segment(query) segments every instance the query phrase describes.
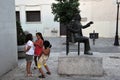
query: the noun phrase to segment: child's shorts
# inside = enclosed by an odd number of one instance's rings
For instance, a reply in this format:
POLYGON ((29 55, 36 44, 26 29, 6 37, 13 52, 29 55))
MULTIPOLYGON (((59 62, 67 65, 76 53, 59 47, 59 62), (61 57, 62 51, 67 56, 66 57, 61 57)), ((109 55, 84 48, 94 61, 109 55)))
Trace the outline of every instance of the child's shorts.
POLYGON ((28 62, 32 62, 33 60, 33 55, 27 55, 26 53, 26 61, 28 62))
POLYGON ((42 55, 38 61, 38 68, 41 68, 43 64, 45 67, 46 65, 46 61, 48 60, 48 56, 47 56, 43 54, 42 55))

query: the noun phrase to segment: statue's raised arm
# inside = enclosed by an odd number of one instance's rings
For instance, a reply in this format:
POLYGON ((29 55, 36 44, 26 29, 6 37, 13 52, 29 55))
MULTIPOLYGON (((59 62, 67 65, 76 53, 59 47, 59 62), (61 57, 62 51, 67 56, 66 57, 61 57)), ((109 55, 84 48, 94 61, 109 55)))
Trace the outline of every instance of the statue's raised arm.
POLYGON ((82 28, 84 29, 88 27, 90 27, 91 23, 92 25, 93 23, 91 20, 90 22, 83 26, 82 28))

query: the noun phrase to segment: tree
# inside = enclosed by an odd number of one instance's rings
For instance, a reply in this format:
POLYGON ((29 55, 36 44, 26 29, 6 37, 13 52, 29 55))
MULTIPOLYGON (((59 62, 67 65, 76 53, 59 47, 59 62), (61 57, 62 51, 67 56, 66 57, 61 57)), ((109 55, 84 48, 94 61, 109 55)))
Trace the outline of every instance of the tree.
POLYGON ((16 23, 17 29, 17 44, 19 45, 23 45, 25 42, 25 34, 24 33, 21 25, 20 22, 17 21, 16 23))
POLYGON ((52 13, 55 15, 54 20, 55 21, 60 22, 66 24, 68 24, 72 19, 75 14, 80 12, 79 9, 79 0, 56 0, 57 2, 58 3, 53 3, 52 6, 52 13))

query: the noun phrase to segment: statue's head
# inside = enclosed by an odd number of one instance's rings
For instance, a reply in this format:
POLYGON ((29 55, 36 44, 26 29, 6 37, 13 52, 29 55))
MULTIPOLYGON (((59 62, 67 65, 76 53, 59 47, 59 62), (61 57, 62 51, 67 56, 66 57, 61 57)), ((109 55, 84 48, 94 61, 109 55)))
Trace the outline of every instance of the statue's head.
POLYGON ((81 17, 79 13, 76 13, 72 20, 79 21, 81 21, 81 17))

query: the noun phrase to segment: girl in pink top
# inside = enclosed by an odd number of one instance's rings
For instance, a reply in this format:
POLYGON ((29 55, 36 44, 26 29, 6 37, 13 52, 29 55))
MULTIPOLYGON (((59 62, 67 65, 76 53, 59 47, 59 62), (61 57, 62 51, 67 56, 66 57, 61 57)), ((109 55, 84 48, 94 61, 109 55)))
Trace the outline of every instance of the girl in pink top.
POLYGON ((36 33, 36 34, 37 39, 34 43, 35 48, 34 55, 35 53, 34 58, 35 65, 34 69, 38 68, 37 67, 37 65, 38 57, 39 59, 42 53, 43 48, 43 44, 44 40, 41 33, 37 32, 39 33, 36 33))

